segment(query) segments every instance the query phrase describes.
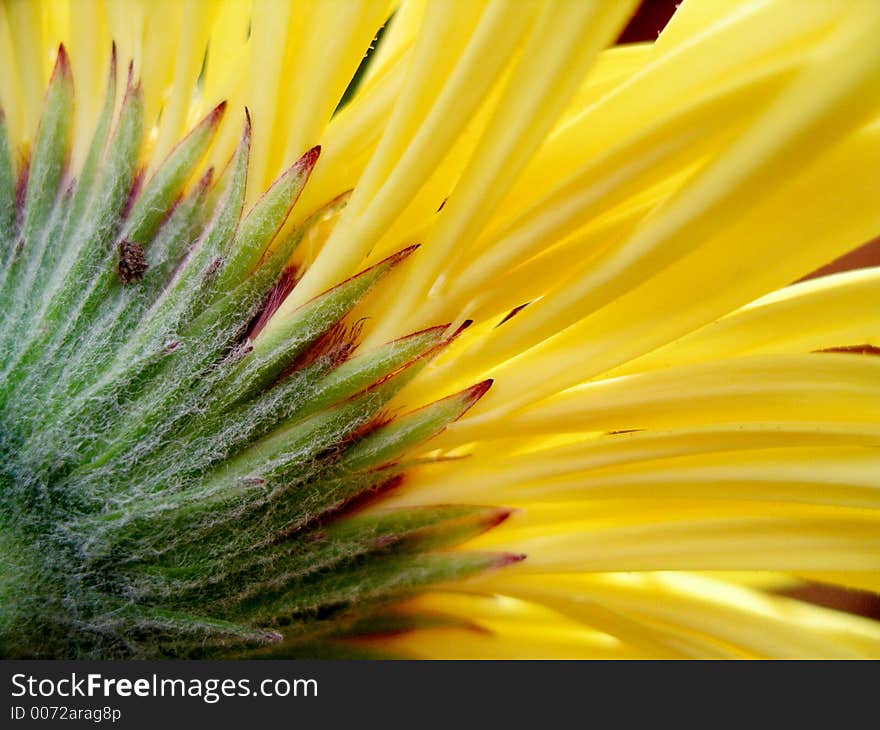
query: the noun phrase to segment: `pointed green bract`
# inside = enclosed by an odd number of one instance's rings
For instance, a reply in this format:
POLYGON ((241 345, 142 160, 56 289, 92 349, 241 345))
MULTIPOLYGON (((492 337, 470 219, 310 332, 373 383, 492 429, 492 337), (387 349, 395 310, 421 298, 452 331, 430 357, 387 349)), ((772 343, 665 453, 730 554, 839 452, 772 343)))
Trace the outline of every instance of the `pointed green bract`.
POLYGON ((30 163, 27 192, 25 198, 22 229, 24 237, 29 240, 34 239, 47 221, 57 195, 64 170, 68 161, 73 101, 73 80, 66 52, 62 46, 59 50, 49 87, 30 163))
POLYGON ((304 305, 294 313, 280 326, 260 334, 253 343, 253 350, 232 375, 230 381, 240 394, 249 394, 270 385, 282 372, 305 348, 328 330, 330 326, 341 320, 374 285, 416 248, 410 247, 380 262, 304 305))
POLYGON ((15 235, 15 194, 16 182, 9 143, 5 116, 0 108, 0 264, 5 266, 11 256, 15 235))
POLYGON ((205 298, 204 286, 208 284, 215 262, 234 234, 244 203, 250 145, 250 126, 248 123, 224 175, 224 187, 213 216, 199 239, 171 280, 162 295, 147 314, 138 334, 124 351, 126 359, 143 354, 145 350, 172 335, 180 322, 193 315, 195 307, 205 298))
POLYGON ((232 407, 218 407, 218 403, 205 402, 202 419, 148 458, 144 458, 142 466, 132 477, 141 480, 147 489, 151 488, 151 479, 161 462, 180 464, 180 471, 203 472, 214 463, 228 459, 241 448, 266 435, 279 425, 296 417, 302 419, 350 397, 417 359, 426 357, 442 343, 445 326, 427 330, 388 344, 375 352, 358 356, 335 367, 337 354, 329 352, 307 368, 292 374, 277 386, 251 400, 232 407))
MULTIPOLYGON (((113 244, 135 177, 143 129, 143 104, 140 89, 130 80, 115 129, 101 164, 101 170, 84 213, 84 223, 72 233, 72 238, 66 241, 52 241, 52 245, 68 247, 59 257, 55 272, 46 279, 45 292, 40 292, 26 302, 25 324, 39 321, 40 326, 27 328, 13 358, 11 381, 29 389, 35 400, 40 401, 45 395, 44 385, 52 385, 55 380, 46 373, 33 371, 34 362, 41 356, 51 362, 50 372, 54 375, 63 370, 66 356, 77 347, 100 303, 106 296, 115 273, 116 250, 113 244), (43 383, 34 383, 38 377, 43 383)), ((19 280, 27 285, 31 279, 26 275, 19 280)), ((36 182, 28 177, 28 192, 36 182)))
POLYGON ((398 634, 419 629, 450 628, 481 632, 486 630, 475 622, 470 621, 463 617, 450 614, 430 612, 415 613, 411 611, 396 611, 392 607, 384 610, 378 609, 351 623, 345 630, 344 636, 356 637, 398 634))
MULTIPOLYGON (((90 347, 77 349, 65 362, 67 373, 98 373, 108 366, 114 354, 112 343, 125 341, 164 287, 188 248, 192 245, 203 222, 200 218, 211 178, 210 170, 190 194, 176 206, 156 236, 147 252, 148 268, 143 280, 135 287, 116 287, 106 304, 105 310, 100 316, 99 324, 89 336, 90 347)), ((59 379, 56 387, 46 401, 54 406, 45 408, 43 423, 58 420, 60 407, 75 405, 74 399, 89 384, 85 378, 69 377, 59 379)))
MULTIPOLYGON (((22 332, 14 332, 13 321, 21 328, 25 297, 32 301, 34 280, 47 250, 51 248, 63 221, 61 205, 66 206, 67 199, 61 188, 70 153, 71 122, 73 111, 73 82, 67 53, 62 46, 59 51, 44 102, 44 112, 41 118, 27 170, 22 172, 27 182, 21 214, 21 229, 9 252, 0 292, 0 308, 4 313, 4 321, 0 327, 0 343, 5 371, 10 363, 16 360, 23 347, 17 346, 22 338, 22 332)), ((12 228, 0 235, 11 235, 12 228)))
POLYGON ((275 182, 257 202, 241 223, 218 274, 217 288, 222 291, 238 283, 254 268, 266 248, 287 219, 289 213, 299 196, 320 154, 320 146, 308 151, 275 182))
POLYGON ((353 307, 379 280, 414 251, 418 247, 412 246, 392 255, 370 268, 342 283, 303 306, 278 327, 271 331, 265 331, 258 336, 254 343, 254 351, 258 357, 269 359, 276 358, 278 352, 287 349, 289 340, 304 330, 310 332, 322 329, 322 323, 329 321, 337 321, 353 307))
POLYGON ((335 540, 347 540, 355 537, 362 541, 371 541, 376 548, 389 548, 394 545, 399 549, 417 552, 427 549, 436 550, 452 546, 472 538, 499 524, 510 515, 510 509, 464 505, 447 505, 388 511, 356 516, 335 524, 326 530, 326 535, 335 540))
POLYGON ((419 332, 389 343, 373 352, 355 357, 334 370, 317 385, 314 393, 303 411, 309 413, 325 408, 367 387, 380 379, 419 358, 427 355, 443 342, 443 336, 447 327, 442 325, 419 332))
POLYGON ((309 462, 316 453, 330 447, 369 422, 379 411, 408 381, 406 369, 397 372, 343 402, 282 426, 267 437, 255 443, 237 457, 223 465, 222 479, 243 478, 258 474, 262 479, 269 478, 277 470, 289 471, 291 460, 309 462))
POLYGON ((310 616, 322 609, 332 608, 341 613, 356 605, 367 609, 373 602, 392 597, 398 597, 433 584, 456 581, 480 572, 515 562, 519 556, 466 552, 403 554, 393 553, 370 556, 368 560, 355 561, 328 574, 315 576, 312 580, 300 582, 275 597, 261 595, 240 608, 241 614, 252 614, 260 622, 272 622, 284 617, 310 616))
POLYGON ((345 465, 352 469, 361 469, 385 463, 440 432, 449 423, 459 418, 481 398, 492 384, 490 379, 449 397, 402 417, 369 435, 351 449, 344 458, 345 465))
POLYGON ((128 88, 115 130, 105 155, 100 176, 96 186, 94 203, 97 207, 88 215, 97 217, 100 222, 97 232, 101 245, 94 250, 81 256, 71 275, 75 280, 87 282, 84 296, 74 292, 72 296, 63 298, 65 303, 79 299, 87 317, 94 311, 98 300, 106 295, 107 287, 114 279, 118 266, 118 248, 114 245, 127 203, 135 182, 143 137, 144 117, 143 97, 139 86, 128 88))
MULTIPOLYGON (((40 260, 35 262, 33 277, 19 277, 19 287, 12 299, 20 309, 10 320, 15 319, 23 328, 33 328, 33 323, 42 317, 43 306, 30 295, 21 295, 22 290, 38 293, 45 298, 46 293, 54 292, 63 284, 65 269, 58 266, 59 261, 77 247, 76 240, 88 240, 89 234, 80 235, 82 228, 91 231, 90 221, 83 219, 95 187, 95 181, 110 133, 116 96, 117 70, 116 45, 112 49, 110 66, 104 101, 85 160, 80 170, 68 211, 55 210, 54 217, 64 225, 58 237, 50 235, 40 260)), ((18 355, 16 348, 12 347, 7 361, 18 355)))
POLYGON ((213 169, 209 169, 191 192, 175 205, 145 251, 148 264, 148 269, 142 281, 136 287, 119 287, 115 295, 126 302, 127 306, 138 306, 141 318, 145 315, 148 306, 154 302, 183 259, 190 247, 194 245, 201 228, 204 224, 204 207, 213 176, 213 169))
POLYGON ((0 221, 5 265, 0 285, 5 317, 0 328, 0 651, 5 657, 138 657, 239 656, 266 650, 305 654, 339 650, 335 640, 368 623, 388 602, 429 585, 509 563, 515 556, 459 552, 451 549, 503 521, 507 509, 455 505, 359 514, 361 504, 404 481, 416 447, 460 415, 485 393, 488 381, 396 419, 387 407, 455 335, 443 323, 361 352, 359 322, 351 322, 356 305, 416 248, 411 246, 336 285, 266 328, 297 279, 291 256, 302 239, 341 210, 349 195, 331 200, 294 227, 287 220, 319 156, 315 147, 285 172, 245 213, 251 129, 249 120, 228 165, 215 183, 213 170, 195 175, 221 121, 222 103, 193 129, 144 182, 144 104, 131 65, 124 97, 116 110, 115 51, 106 96, 81 167, 67 171, 73 90, 66 54, 61 48, 28 169, 16 171, 4 122, 0 115, 0 221))
POLYGON ((223 115, 226 106, 225 101, 210 112, 169 155, 146 186, 143 192, 136 200, 126 222, 122 237, 141 244, 149 243, 169 208, 190 176, 193 169, 205 153, 214 137, 223 115))

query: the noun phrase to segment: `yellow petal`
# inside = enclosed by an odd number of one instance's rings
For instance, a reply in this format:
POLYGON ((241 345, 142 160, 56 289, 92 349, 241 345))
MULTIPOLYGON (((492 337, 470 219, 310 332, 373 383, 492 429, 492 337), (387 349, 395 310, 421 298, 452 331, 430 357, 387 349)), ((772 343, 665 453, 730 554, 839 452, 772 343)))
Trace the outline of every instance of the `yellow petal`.
POLYGON ((508 578, 496 575, 486 580, 487 588, 550 606, 568 615, 589 618, 590 607, 599 606, 654 627, 657 637, 668 635, 701 638, 706 645, 713 641, 734 655, 756 658, 852 658, 876 655, 880 643, 880 632, 873 622, 798 603, 792 600, 769 596, 723 581, 692 574, 656 573, 639 575, 543 576, 508 578))
POLYGON ((779 290, 665 347, 660 348, 613 371, 609 375, 632 373, 649 369, 697 362, 707 359, 746 354, 783 354, 862 345, 880 345, 880 270, 876 267, 818 278, 779 290))

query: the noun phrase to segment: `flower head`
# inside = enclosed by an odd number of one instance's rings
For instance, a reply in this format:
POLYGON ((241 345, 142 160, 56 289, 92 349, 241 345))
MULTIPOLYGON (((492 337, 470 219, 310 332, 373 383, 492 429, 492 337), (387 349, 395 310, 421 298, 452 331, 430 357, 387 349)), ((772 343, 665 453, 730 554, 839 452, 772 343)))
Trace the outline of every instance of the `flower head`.
POLYGON ((0 5, 0 355, 0 652, 8 656, 337 655, 338 651, 427 656, 550 657, 877 656, 880 630, 875 622, 784 598, 775 589, 809 580, 866 591, 879 590, 880 360, 867 353, 878 344, 880 271, 871 269, 793 283, 880 232, 876 169, 880 160, 880 6, 872 0, 685 2, 655 43, 611 47, 636 3, 574 0, 323 0, 319 2, 9 2, 0 5))

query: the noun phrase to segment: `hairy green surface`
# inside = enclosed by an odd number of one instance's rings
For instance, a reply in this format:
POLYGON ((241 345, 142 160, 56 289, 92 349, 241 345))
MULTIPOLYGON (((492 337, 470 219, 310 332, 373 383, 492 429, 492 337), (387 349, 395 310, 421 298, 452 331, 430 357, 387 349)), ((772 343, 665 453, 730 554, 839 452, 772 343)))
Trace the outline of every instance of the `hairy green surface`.
MULTIPOLYGON (((73 89, 66 53, 61 49, 28 167, 18 170, 0 113, 0 301, 4 314, 0 336, 0 655, 16 657, 151 657, 241 655, 339 655, 338 637, 407 622, 383 611, 389 601, 437 582, 453 580, 515 559, 505 555, 459 552, 449 548, 501 522, 508 512, 491 508, 443 506, 360 515, 351 509, 367 496, 398 483, 406 471, 403 456, 465 412, 490 386, 486 382, 392 420, 383 413, 386 404, 451 337, 445 324, 412 334, 370 352, 356 352, 356 329, 343 321, 355 305, 413 250, 407 249, 341 283, 305 305, 265 336, 258 334, 292 284, 289 257, 312 223, 276 240, 321 151, 314 147, 285 172, 249 211, 244 208, 251 124, 217 182, 212 170, 193 180, 224 113, 224 104, 210 112, 145 182, 138 166, 144 131, 141 91, 131 76, 115 119, 115 67, 89 151, 80 171, 69 170, 73 89)), ((345 205, 342 197, 314 215, 345 205)))

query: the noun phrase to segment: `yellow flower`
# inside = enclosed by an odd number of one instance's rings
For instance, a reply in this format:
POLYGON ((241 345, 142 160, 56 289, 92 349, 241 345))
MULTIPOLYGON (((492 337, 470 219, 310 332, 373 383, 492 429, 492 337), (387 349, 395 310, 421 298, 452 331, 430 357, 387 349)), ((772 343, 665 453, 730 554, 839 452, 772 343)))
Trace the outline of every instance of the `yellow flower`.
MULTIPOLYGON (((20 354, 5 354, 4 473, 0 544, 12 555, 32 545, 83 556, 83 636, 18 646, 2 638, 19 619, 0 622, 0 648, 11 655, 188 654, 190 630, 235 654, 247 648, 296 655, 315 645, 437 658, 880 657, 880 624, 780 596, 779 589, 813 581, 880 593, 880 359, 843 349, 880 343, 880 268, 794 282, 880 233, 880 4, 872 0, 686 0, 654 43, 611 46, 637 5, 633 0, 162 0, 8 0, 0 6, 0 95, 18 200, 7 204, 6 292, 36 291, 2 330, 10 343, 26 331, 20 354), (44 264, 65 260, 73 232, 53 255, 53 222, 78 211, 73 180, 87 177, 93 137, 108 133, 105 91, 112 46, 118 63, 115 145, 123 145, 131 111, 131 149, 142 168, 122 185, 117 289, 127 292, 158 266, 148 256, 186 201, 213 213, 200 223, 209 233, 242 190, 235 247, 201 263, 220 293, 193 293, 196 335, 223 323, 203 318, 283 251, 286 281, 228 358, 240 363, 220 420, 200 434, 198 403, 176 414, 180 389, 153 403, 154 391, 122 393, 77 421, 107 374, 130 362, 81 352, 111 346, 63 317, 107 316, 102 300, 53 298, 75 265, 39 288, 44 264), (237 428, 242 401, 331 354, 333 374, 421 335, 423 349, 365 381, 383 401, 317 401, 307 423, 346 425, 309 454, 318 501, 342 484, 330 452, 365 481, 343 498, 289 518, 291 526, 256 540, 257 527, 287 508, 265 471, 314 438, 286 416, 169 494, 135 490, 127 480, 156 478, 210 436, 237 428), (275 566, 226 603, 176 603, 167 597, 210 563, 212 586, 271 541, 275 551, 247 569, 275 566), (193 155, 179 171, 187 193, 158 211, 142 247, 134 220, 148 220, 150 189, 193 128, 193 155), (196 498, 226 515, 230 473, 238 479, 240 536, 189 516, 196 498), (206 556, 188 548, 169 560, 147 533, 177 544, 175 530, 191 529, 224 546, 206 556), (319 338, 271 371, 248 370, 249 356, 270 358, 306 330, 319 338), (14 485, 23 473, 39 487, 33 498, 35 543, 14 524, 24 518, 14 485), (42 166, 50 122, 71 141, 65 172, 42 166), (20 242, 49 241, 32 268, 14 266, 20 242), (40 220, 34 174, 56 182, 40 220), (132 626, 159 630, 148 648, 125 643, 132 626), (45 449, 76 431, 100 446, 71 441, 47 459, 45 449), (325 559, 328 578, 317 587, 299 582, 325 559), (100 419, 131 406, 130 417, 101 432, 100 419), (309 311, 339 292, 318 326, 309 311), (65 427, 32 416, 37 401, 65 427), (311 540, 331 547, 297 562, 311 540), (291 609, 287 593, 316 597, 291 609), (442 570, 411 555, 443 558, 442 570), (380 28, 377 46, 350 84, 380 28), (122 603, 133 617, 113 624, 122 603), (41 452, 40 464, 12 455, 41 452), (26 400, 31 383, 46 397, 26 400)), ((0 598, 10 611, 22 590, 49 604, 58 579, 49 568, 23 590, 23 566, 0 577, 0 598)), ((145 325, 125 336, 140 344, 161 333, 167 358, 186 357, 188 314, 167 331, 145 325)), ((72 630, 48 614, 42 625, 61 635, 72 630)), ((130 346, 131 362, 155 352, 130 346)))

